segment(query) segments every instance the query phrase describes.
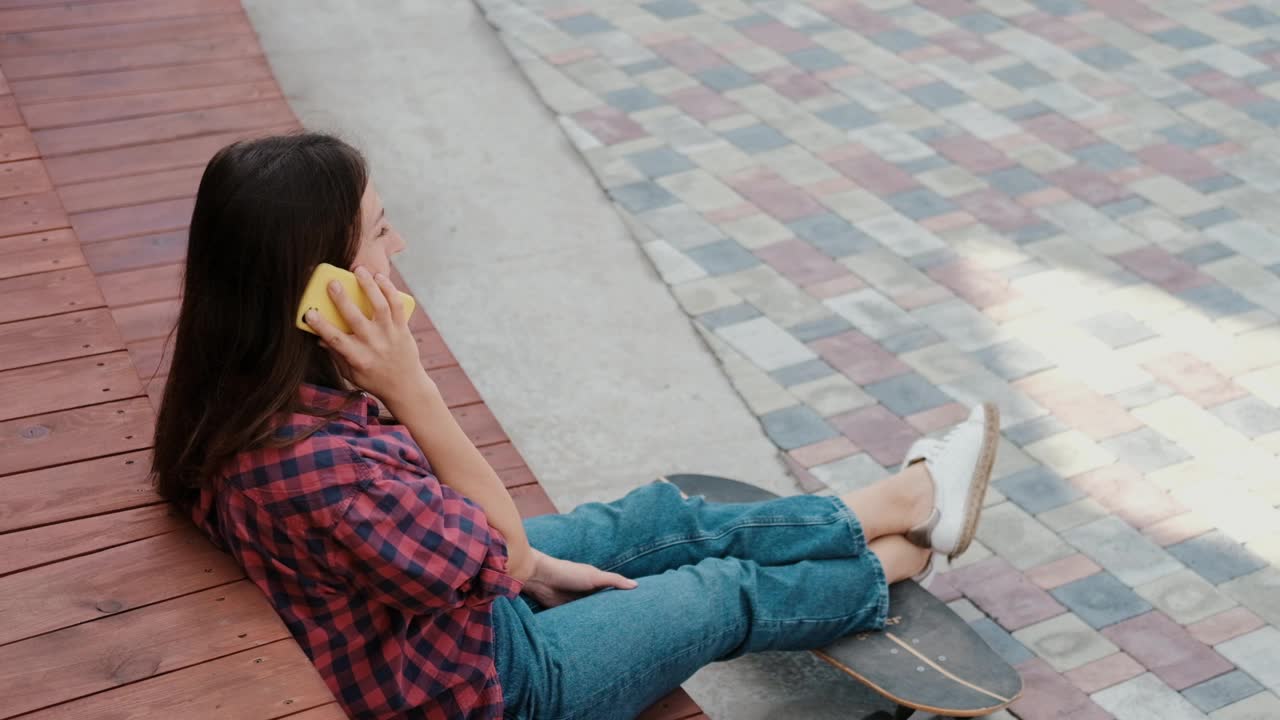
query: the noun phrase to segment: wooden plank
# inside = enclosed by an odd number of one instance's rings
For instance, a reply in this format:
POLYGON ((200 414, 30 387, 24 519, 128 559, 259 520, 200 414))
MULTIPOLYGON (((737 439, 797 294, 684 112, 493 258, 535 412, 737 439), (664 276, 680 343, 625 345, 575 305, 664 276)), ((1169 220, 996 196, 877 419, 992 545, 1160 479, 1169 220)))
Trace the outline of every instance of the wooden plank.
POLYGON ((204 63, 261 56, 262 52, 255 35, 236 35, 172 42, 163 41, 141 45, 95 49, 68 48, 52 54, 6 58, 3 67, 12 85, 24 80, 60 77, 68 75, 93 74, 158 67, 204 63))
MULTIPOLYGON (((15 8, 40 6, 62 4, 68 2, 68 0, 0 0, 0 8, 8 9, 15 8)), ((80 3, 113 2, 116 0, 74 0, 80 3)))
POLYGON ((32 159, 38 157, 38 152, 32 136, 24 125, 6 127, 0 127, 0 162, 9 162, 27 159, 32 159))
POLYGON ((478 391, 460 367, 452 366, 431 371, 430 376, 439 389, 447 406, 451 407, 483 402, 478 391))
POLYGON ((309 708, 331 702, 333 697, 297 643, 291 638, 66 703, 24 716, 24 720, 171 720, 176 717, 185 720, 262 720, 285 717, 296 707, 309 708))
POLYGON ((291 110, 283 100, 275 99, 180 112, 34 131, 32 135, 42 155, 48 157, 96 151, 138 144, 162 142, 208 134, 250 130, 290 123, 294 120, 291 110))
POLYGON ((288 720, 349 720, 349 718, 339 705, 335 702, 292 715, 286 716, 288 720))
POLYGON ((83 622, 232 582, 245 576, 232 556, 217 549, 192 526, 178 531, 144 539, 98 552, 69 559, 0 578, 0 644, 21 640, 83 622))
POLYGON ((8 95, 11 91, 8 82, 1 68, 0 70, 0 95, 8 95))
POLYGON ((97 281, 107 302, 113 307, 123 305, 140 303, 175 298, 179 296, 184 265, 180 264, 165 265, 109 274, 99 275, 97 281))
POLYGON ((206 40, 218 36, 252 35, 253 29, 242 12, 194 18, 167 19, 141 22, 0 35, 0 58, 5 61, 6 75, 15 78, 20 75, 9 72, 9 59, 18 57, 97 49, 128 47, 157 42, 171 43, 189 40, 206 40))
POLYGON ((84 119, 71 118, 76 122, 102 121, 105 110, 135 98, 162 96, 168 92, 192 92, 229 83, 268 83, 275 85, 265 58, 259 56, 210 62, 191 63, 184 58, 184 64, 149 68, 105 72, 99 69, 92 73, 11 81, 14 96, 23 103, 28 123, 33 128, 65 123, 62 118, 75 110, 77 101, 87 110, 84 119))
POLYGON ((192 166, 177 169, 63 186, 57 189, 66 212, 73 214, 165 200, 193 197, 196 193, 203 170, 203 166, 192 166))
POLYGON ((288 630, 273 611, 262 592, 248 580, 243 580, 63 629, 6 646, 0 654, 0 695, 6 698, 0 717, 8 717, 184 668, 289 637, 288 630))
MULTIPOLYGON (((0 535, 0 575, 31 568, 178 530, 188 525, 167 502, 0 535)), ((0 656, 7 657, 7 653, 0 651, 0 656)), ((0 658, 0 666, 6 662, 0 658)))
POLYGON ((508 437, 489 408, 481 402, 477 404, 462 406, 449 409, 453 416, 474 445, 481 446, 507 441, 508 437))
POLYGON ((522 466, 520 467, 506 469, 498 472, 499 477, 506 488, 510 489, 525 485, 534 484, 538 482, 529 468, 522 466))
POLYGON ((177 263, 185 260, 187 241, 187 230, 170 232, 94 243, 83 248, 83 256, 88 265, 98 274, 129 270, 144 267, 177 263))
POLYGON ((0 323, 51 315, 103 306, 105 302, 99 290, 93 272, 87 267, 81 266, 0 280, 0 323))
POLYGON ((145 397, 32 416, 0 422, 0 475, 31 470, 149 447, 153 439, 154 413, 145 397))
POLYGON ((525 466, 525 462, 518 451, 511 442, 505 442, 478 448, 484 458, 495 471, 501 471, 525 466))
POLYGON ((160 501, 151 484, 149 477, 150 451, 138 451, 0 477, 0 489, 6 501, 0 504, 0 532, 5 532, 156 503, 160 501))
POLYGON ((42 30, 125 23, 139 21, 233 13, 241 9, 237 0, 118 0, 110 3, 75 4, 69 2, 50 6, 0 9, 0 27, 11 33, 24 33, 42 30))
POLYGON ((70 222, 81 242, 86 244, 107 240, 172 231, 186 228, 189 224, 194 206, 194 197, 183 198, 73 214, 70 218, 70 222))
MULTIPOLYGON (((5 95, 6 85, 0 85, 0 127, 12 126, 25 124, 22 116, 18 108, 17 101, 15 97, 11 95, 5 95)), ((4 83, 3 78, 0 78, 0 83, 4 83)))
POLYGON ((139 377, 145 381, 155 377, 160 381, 168 374, 173 354, 172 341, 166 346, 166 337, 156 337, 128 344, 128 349, 139 377))
POLYGON ((534 484, 514 488, 509 491, 521 517, 526 518, 548 514, 556 514, 558 510, 540 485, 534 484))
POLYGON ((419 344, 419 354, 425 368, 429 371, 440 368, 458 364, 456 359, 445 344, 438 330, 427 330, 412 333, 419 344))
POLYGON ((34 233, 68 227, 69 219, 63 211, 56 192, 49 191, 41 193, 0 199, 0 237, 14 235, 34 233))
POLYGON ((124 343, 130 344, 143 340, 165 337, 174 329, 181 304, 175 299, 113 309, 112 314, 124 343))
POLYGON ((651 706, 636 718, 636 720, 682 720, 697 715, 700 709, 688 694, 681 689, 677 689, 651 706))
POLYGON ((45 192, 54 189, 44 168, 44 164, 39 158, 21 161, 0 163, 0 198, 5 198, 28 194, 45 192))
POLYGON ((24 104, 28 127, 34 130, 72 126, 93 123, 109 122, 223 106, 280 99, 280 93, 274 82, 269 80, 255 83, 241 83, 189 89, 171 90, 147 94, 71 100, 40 104, 24 104))
POLYGON ((144 392, 128 352, 112 353, 31 366, 0 372, 0 394, 5 400, 0 407, 0 421, 139 396, 144 392))
POLYGON ((84 311, 0 325, 0 370, 4 370, 124 349, 124 343, 113 322, 110 312, 104 308, 84 311))
POLYGON ((270 135, 297 129, 293 122, 269 128, 209 135, 173 141, 45 159, 46 169, 56 186, 102 179, 122 177, 141 173, 193 166, 203 167, 217 150, 236 140, 270 135))
POLYGON ((85 265, 87 258, 82 254, 78 240, 69 228, 50 231, 5 237, 0 237, 0 278, 5 278, 85 265))

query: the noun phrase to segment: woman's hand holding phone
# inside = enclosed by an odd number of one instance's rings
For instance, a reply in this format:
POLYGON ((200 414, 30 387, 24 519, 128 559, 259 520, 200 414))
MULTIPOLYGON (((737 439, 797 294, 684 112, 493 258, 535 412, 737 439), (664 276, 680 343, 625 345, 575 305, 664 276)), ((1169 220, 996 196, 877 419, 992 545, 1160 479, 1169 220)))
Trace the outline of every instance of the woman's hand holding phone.
POLYGON ((417 343, 408 326, 408 318, 396 288, 388 277, 382 274, 372 275, 365 267, 357 267, 353 272, 373 308, 373 318, 366 318, 336 280, 328 283, 327 292, 352 331, 346 334, 313 309, 303 317, 321 338, 321 345, 330 351, 344 376, 354 384, 377 397, 391 409, 395 400, 415 397, 425 390, 435 390, 434 382, 428 377, 419 357, 417 343))

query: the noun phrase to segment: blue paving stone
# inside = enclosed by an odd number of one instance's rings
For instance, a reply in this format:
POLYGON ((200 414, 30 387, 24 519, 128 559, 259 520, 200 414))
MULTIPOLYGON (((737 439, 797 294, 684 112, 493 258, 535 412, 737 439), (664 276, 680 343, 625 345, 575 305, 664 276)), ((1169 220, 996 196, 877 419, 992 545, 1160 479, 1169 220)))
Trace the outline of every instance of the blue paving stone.
POLYGON ((1200 230, 1204 230, 1219 224, 1241 218, 1238 214, 1229 208, 1225 207, 1220 207, 1214 209, 1181 218, 1182 221, 1200 230))
POLYGON ((642 7, 657 16, 666 19, 673 19, 700 14, 701 10, 692 0, 654 0, 643 4, 642 7))
POLYGON ((638 169, 649 177, 655 178, 692 169, 696 166, 684 155, 668 147, 661 147, 630 154, 627 159, 638 169))
POLYGON ((610 188, 608 191, 617 202, 629 211, 635 214, 676 203, 677 199, 664 188, 650 181, 642 181, 618 187, 610 188))
POLYGON ((923 158, 899 163, 895 163, 904 171, 911 175, 916 175, 936 169, 948 166, 951 164, 947 159, 935 154, 923 158))
POLYGON ((990 12, 977 12, 951 18, 955 24, 975 34, 987 34, 997 32, 1008 27, 1008 22, 990 12))
POLYGON ((815 358, 811 360, 778 369, 770 372, 771 377, 780 384, 786 387, 819 379, 837 373, 834 369, 823 360, 815 358))
POLYGON ((1041 240, 1056 236, 1061 232, 1059 228, 1048 222, 1040 222, 1016 229, 1011 234, 1012 239, 1019 245, 1026 245, 1041 240))
POLYGON ((1179 108, 1186 105, 1194 104, 1205 101, 1207 98, 1202 94, 1193 90, 1188 90, 1162 99, 1163 104, 1171 108, 1179 108))
MULTIPOLYGON (((1263 85, 1268 85, 1280 81, 1280 70, 1272 69, 1268 69, 1253 73, 1242 78, 1243 81, 1255 87, 1263 85)), ((1271 51, 1280 50, 1280 43, 1276 43, 1273 47, 1271 51)))
POLYGON ((1239 670, 1235 670, 1182 690, 1183 696, 1203 712, 1209 713, 1236 702, 1245 699, 1265 690, 1263 686, 1247 674, 1239 670))
POLYGON ((765 13, 757 13, 752 15, 730 21, 729 24, 737 29, 742 29, 759 25, 775 22, 775 18, 765 13))
POLYGON ((924 40, 911 31, 900 29, 894 29, 880 32, 867 38, 876 44, 892 52, 904 52, 920 48, 928 44, 924 40))
POLYGON ((880 247, 879 243, 842 218, 830 213, 825 213, 797 220, 787 225, 798 237, 805 240, 828 256, 834 258, 839 258, 880 247))
POLYGON ((1003 433, 1009 440, 1019 447, 1023 447, 1037 441, 1071 429, 1053 415, 1045 415, 1040 417, 1025 421, 1009 427, 1004 428, 1003 433))
POLYGON ((914 220, 919 220, 949 213, 955 211, 955 206, 945 198, 928 188, 919 188, 888 196, 885 201, 904 215, 914 220))
POLYGON ((895 354, 902 354, 933 345, 944 340, 941 336, 930 328, 921 328, 884 339, 879 343, 888 351, 895 354))
POLYGON ((604 98, 612 106, 627 113, 636 112, 667 104, 665 100, 646 88, 640 87, 634 87, 607 93, 604 98))
POLYGON ((1115 311, 1084 320, 1079 323, 1086 330, 1113 348, 1121 348, 1155 336, 1154 332, 1144 324, 1138 321, 1126 312, 1115 311))
POLYGON ((1258 397, 1250 395, 1212 407, 1211 411, 1230 426, 1251 438, 1280 430, 1280 412, 1258 397))
POLYGON ((1248 5, 1222 13, 1222 16, 1234 21, 1249 28, 1253 28, 1280 23, 1280 17, 1270 11, 1255 5, 1248 5))
POLYGON ((1190 183, 1192 187, 1203 194, 1212 194, 1224 190, 1236 187, 1243 184, 1243 181, 1233 175, 1225 174, 1190 183))
POLYGON ((912 131, 910 134, 925 144, 932 144, 935 140, 946 137, 954 136, 958 132, 948 125, 927 127, 912 131))
POLYGON ((946 264, 953 261, 957 258, 957 254, 952 248, 949 247, 936 250, 920 253, 906 259, 912 266, 920 270, 925 270, 940 265, 946 264))
POLYGON ((922 106, 932 109, 939 109, 968 102, 970 98, 966 95, 947 83, 940 81, 924 85, 917 86, 907 90, 906 94, 922 106))
POLYGON ((1053 589, 1050 593, 1056 599, 1075 613, 1093 628, 1102 628, 1150 611, 1153 607, 1127 586, 1108 572, 1102 572, 1053 589))
POLYGON ((816 116, 834 126, 843 129, 855 129, 872 125, 879 123, 879 116, 855 101, 850 103, 816 112, 816 116))
POLYGON ((1280 40, 1269 38, 1264 39, 1238 47, 1240 51, 1250 55, 1258 56, 1268 54, 1280 48, 1280 40))
POLYGON ((773 442, 784 450, 794 449, 836 437, 839 433, 835 430, 812 408, 802 404, 764 414, 761 419, 764 430, 773 442))
POLYGON ((1052 112, 1050 108, 1038 102, 1034 101, 1005 109, 1001 112, 1011 120, 1018 121, 1025 120, 1052 112))
POLYGON ((952 399, 923 377, 914 372, 901 375, 879 382, 864 386, 864 390, 875 398, 896 415, 903 417, 948 404, 952 399))
POLYGON ((1166 72, 1178 79, 1183 79, 1215 70, 1212 67, 1200 61, 1193 61, 1169 68, 1166 72))
POLYGON ((724 92, 756 84, 755 78, 738 67, 727 65, 702 71, 693 74, 699 81, 710 88, 719 92, 724 92))
POLYGON ((1002 276, 1011 281, 1020 278, 1046 271, 1051 268, 1042 261, 1032 259, 1000 269, 999 272, 1002 276))
POLYGON ((1203 33, 1184 27, 1177 27, 1152 34, 1152 37, 1158 41, 1176 48, 1186 50, 1213 44, 1213 38, 1203 33))
POLYGON ((1221 532, 1214 530, 1197 537, 1166 547, 1167 551, 1212 584, 1216 585, 1255 571, 1267 565, 1267 561, 1260 557, 1221 532))
POLYGON ((1078 148, 1072 151, 1073 155, 1081 161, 1104 172, 1109 172, 1126 168, 1137 164, 1136 159, 1119 147, 1111 143, 1103 142, 1078 148))
POLYGON ((987 347, 977 351, 974 356, 993 372, 1006 380, 1012 381, 1042 370, 1054 367, 1055 363, 1020 340, 1011 340, 1007 342, 987 347))
POLYGON ((1009 476, 995 483, 996 487, 1012 501, 1030 514, 1038 514, 1083 498, 1084 493, 1069 484, 1056 473, 1045 466, 1037 465, 1009 476))
POLYGON ((1019 641, 989 618, 984 617, 970 623, 974 631, 998 654, 1008 663, 1015 666, 1035 656, 1019 641))
POLYGON ((622 66, 621 69, 629 75, 635 76, 662 69, 669 67, 669 63, 665 59, 659 58, 643 61, 622 66))
POLYGON ((1024 62, 1020 64, 993 71, 991 74, 1014 88, 1025 89, 1050 83, 1055 80, 1052 76, 1029 63, 1024 62))
POLYGON ((1024 194, 1047 188, 1049 184, 1038 174, 1022 166, 1017 166, 989 173, 985 179, 993 188, 1011 197, 1017 197, 1024 194))
POLYGON ((1215 131, 1200 125, 1187 122, 1174 125, 1159 131, 1160 134, 1173 143, 1189 149, 1196 149, 1206 146, 1219 144, 1225 141, 1224 137, 1215 131))
POLYGON ((1104 70, 1110 70, 1117 69, 1136 62, 1134 57, 1121 49, 1108 45, 1101 45, 1074 51, 1076 55, 1089 64, 1104 70))
POLYGON ((711 275, 718 275, 740 271, 760 264, 760 260, 734 240, 726 239, 687 250, 686 254, 711 275))
POLYGON ((815 47, 792 52, 786 55, 792 64, 800 68, 814 73, 845 66, 849 63, 840 55, 825 48, 815 47))
POLYGON ((556 25, 562 30, 573 35, 582 35, 613 30, 615 28, 611 23, 592 13, 586 13, 555 20, 556 25))
POLYGON ((1090 8, 1078 0, 1033 0, 1034 4, 1047 13, 1057 16, 1064 17, 1083 12, 1090 8))
POLYGON ((1105 276, 1113 287, 1117 288, 1147 283, 1147 281, 1129 270, 1125 269, 1106 274, 1105 276))
POLYGON ((1243 107, 1244 112, 1259 122, 1273 128, 1280 126, 1280 101, 1269 98, 1268 99, 1248 105, 1243 107))
POLYGON ((752 154, 764 152, 786 146, 791 144, 791 140, 775 129, 766 125, 759 124, 725 131, 721 134, 728 140, 742 150, 752 154))
POLYGON ((704 313, 698 316, 698 320, 708 328, 713 330, 725 326, 747 321, 761 316, 760 311, 748 303, 744 302, 738 304, 704 313))
POLYGON ((1175 294, 1179 297, 1214 317, 1225 317, 1251 311, 1258 307, 1234 290, 1219 284, 1215 283, 1187 289, 1175 294))
POLYGON ((1186 250, 1179 254, 1180 259, 1193 265, 1201 265, 1236 254, 1235 251, 1217 242, 1209 242, 1186 250))
POLYGON ((1113 219, 1118 219, 1129 215, 1144 209, 1151 204, 1143 197, 1134 195, 1113 202, 1098 206, 1098 210, 1113 219))
POLYGON ((1191 459, 1190 455, 1177 443, 1151 427, 1144 427, 1114 436, 1099 443, 1123 462, 1129 464, 1144 473, 1149 473, 1191 459))
POLYGON ((854 327, 845 318, 833 314, 821 319, 795 325, 786 329, 800 341, 805 343, 846 332, 854 327))

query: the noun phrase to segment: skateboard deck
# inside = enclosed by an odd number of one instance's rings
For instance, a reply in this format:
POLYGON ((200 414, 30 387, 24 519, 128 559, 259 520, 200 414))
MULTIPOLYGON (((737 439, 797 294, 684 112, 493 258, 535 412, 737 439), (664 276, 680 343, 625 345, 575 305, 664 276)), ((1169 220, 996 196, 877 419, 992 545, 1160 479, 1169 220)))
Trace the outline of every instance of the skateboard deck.
MULTIPOLYGON (((862 632, 847 636, 821 649, 813 650, 814 654, 880 695, 880 705, 865 703, 849 716, 866 720, 910 717, 915 710, 928 711, 944 717, 976 717, 995 712, 1009 705, 1022 692, 1021 676, 951 609, 915 582, 905 581, 890 586, 889 618, 885 630, 862 632)), ((778 495, 739 481, 707 475, 682 474, 665 477, 690 497, 699 495, 709 502, 750 503, 776 499, 778 495)))

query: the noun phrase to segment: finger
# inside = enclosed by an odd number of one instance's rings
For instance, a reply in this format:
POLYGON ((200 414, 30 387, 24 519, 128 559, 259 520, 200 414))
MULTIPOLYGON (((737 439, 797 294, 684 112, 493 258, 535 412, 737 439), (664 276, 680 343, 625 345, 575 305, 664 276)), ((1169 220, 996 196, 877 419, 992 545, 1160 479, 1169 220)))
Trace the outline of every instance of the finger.
POLYGON ((368 334, 370 322, 358 308, 347 294, 338 281, 334 280, 329 283, 328 292, 348 326, 353 330, 355 335, 363 336, 368 334))
POLYGON ((373 319, 377 322, 382 323, 391 318, 390 310, 384 293, 375 281, 371 273, 361 265, 354 272, 358 282, 369 301, 374 313, 373 319))
POLYGON ((390 308, 392 318, 398 326, 408 323, 405 311, 404 304, 399 295, 399 291, 388 276, 381 273, 375 274, 375 280, 381 289, 390 308))
POLYGON ((336 352, 342 356, 351 351, 349 336, 327 320, 317 310, 311 309, 304 314, 304 321, 319 335, 320 343, 332 352, 336 352))
POLYGON ((596 587, 612 587, 620 589, 633 589, 639 585, 635 580, 628 578, 616 573, 609 573, 601 572, 601 581, 596 587))

